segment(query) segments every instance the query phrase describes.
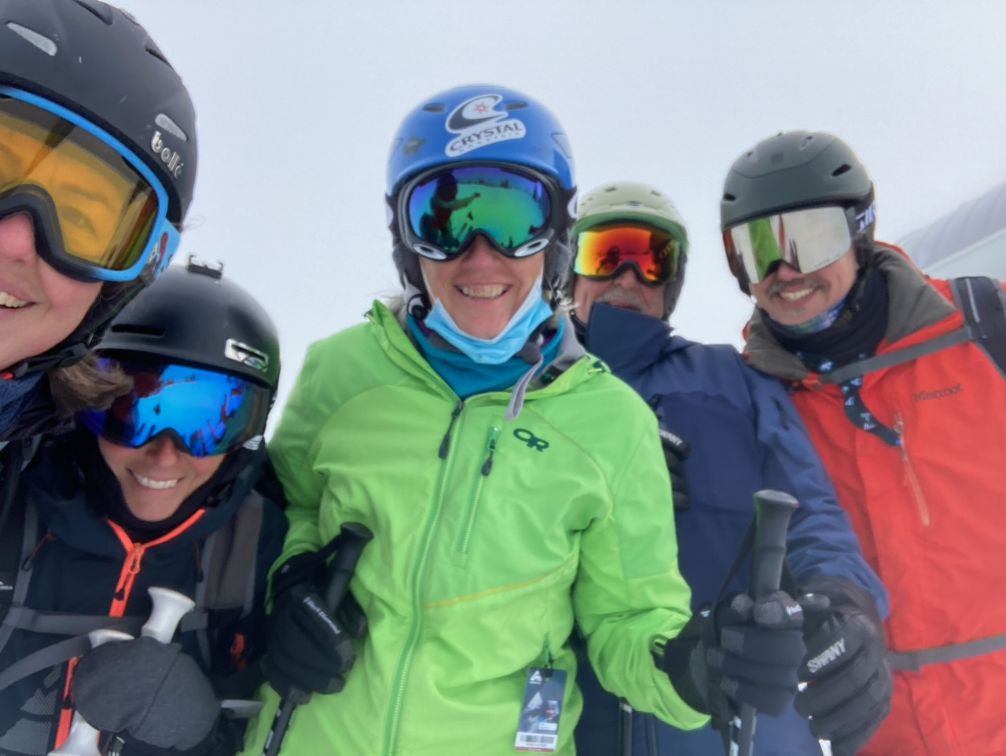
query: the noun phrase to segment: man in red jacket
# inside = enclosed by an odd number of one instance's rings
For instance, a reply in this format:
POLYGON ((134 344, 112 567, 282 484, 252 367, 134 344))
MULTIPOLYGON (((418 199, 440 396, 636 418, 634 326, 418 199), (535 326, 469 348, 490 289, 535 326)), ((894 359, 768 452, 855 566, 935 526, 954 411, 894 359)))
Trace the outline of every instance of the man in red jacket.
MULTIPOLYGON (((735 161, 726 178, 720 219, 729 265, 742 290, 755 298, 756 310, 747 328, 746 356, 753 366, 786 382, 858 535, 865 555, 890 590, 891 610, 886 629, 896 681, 892 712, 863 754, 1006 754, 1006 592, 1006 549, 1003 423, 1006 419, 1006 382, 993 354, 1002 341, 977 339, 969 333, 948 281, 928 279, 895 247, 874 242, 873 185, 851 148, 827 133, 787 132, 765 139, 735 161)), ((1003 290, 997 285, 988 292, 994 316, 983 323, 1002 322, 1003 290)))

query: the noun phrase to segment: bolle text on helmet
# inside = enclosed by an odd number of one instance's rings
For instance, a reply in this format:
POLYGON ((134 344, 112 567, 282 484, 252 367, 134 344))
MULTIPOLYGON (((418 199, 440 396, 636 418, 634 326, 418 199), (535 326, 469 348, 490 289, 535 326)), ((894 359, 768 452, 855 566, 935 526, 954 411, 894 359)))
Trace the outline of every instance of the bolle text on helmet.
POLYGON ((151 141, 151 148, 153 152, 159 156, 161 161, 172 176, 176 179, 180 179, 181 177, 184 164, 179 153, 167 146, 165 144, 160 131, 155 131, 151 141))

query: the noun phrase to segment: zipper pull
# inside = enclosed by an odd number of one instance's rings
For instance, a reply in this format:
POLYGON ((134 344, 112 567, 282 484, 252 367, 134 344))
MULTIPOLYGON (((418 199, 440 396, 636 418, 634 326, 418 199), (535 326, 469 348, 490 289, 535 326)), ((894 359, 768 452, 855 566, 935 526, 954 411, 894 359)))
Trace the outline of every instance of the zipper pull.
POLYGON ((464 404, 463 400, 459 400, 456 406, 452 412, 449 425, 440 445, 438 455, 440 459, 447 459, 450 443, 451 435, 454 428, 455 424, 463 409, 464 404))
POLYGON ((487 477, 490 473, 492 468, 494 455, 497 444, 497 440, 500 433, 500 427, 493 426, 487 445, 488 455, 481 468, 481 474, 487 477))

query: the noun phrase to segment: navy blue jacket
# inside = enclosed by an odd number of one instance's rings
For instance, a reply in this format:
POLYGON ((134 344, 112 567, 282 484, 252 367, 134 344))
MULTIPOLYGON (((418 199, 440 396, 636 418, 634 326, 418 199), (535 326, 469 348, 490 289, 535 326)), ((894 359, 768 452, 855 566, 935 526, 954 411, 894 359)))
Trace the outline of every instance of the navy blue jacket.
MULTIPOLYGON (((24 606, 40 612, 62 612, 78 615, 109 615, 114 599, 124 600, 122 616, 135 618, 138 626, 148 617, 152 606, 147 590, 151 585, 171 588, 192 597, 205 577, 200 560, 208 538, 235 517, 241 507, 252 506, 252 489, 263 457, 244 451, 250 460, 230 482, 222 482, 203 502, 204 514, 160 544, 149 546, 134 569, 138 570, 130 586, 123 583, 124 567, 129 560, 128 552, 95 499, 96 493, 84 483, 84 476, 94 474, 82 468, 74 446, 65 437, 45 443, 23 474, 15 504, 24 511, 30 505, 38 515, 37 541, 30 558, 31 574, 24 606)), ((257 543, 245 543, 256 555, 246 563, 255 573, 248 585, 252 595, 248 614, 242 606, 217 609, 208 613, 207 647, 202 647, 196 628, 175 637, 186 652, 195 657, 213 681, 221 698, 251 698, 260 679, 256 665, 249 664, 263 652, 264 606, 268 570, 280 553, 287 526, 282 508, 269 499, 256 497, 263 509, 257 543)), ((66 662, 23 679, 0 692, 0 753, 45 753, 51 748, 58 723, 57 711, 69 667, 66 662)), ((53 633, 0 627, 0 671, 25 656, 77 633, 53 633)))
MULTIPOLYGON (((673 334, 666 321, 600 304, 592 308, 584 346, 602 359, 652 406, 666 429, 685 439, 692 447, 683 469, 689 486, 690 508, 675 512, 680 570, 693 591, 693 609, 715 602, 753 517, 753 493, 768 487, 793 494, 801 503, 790 524, 787 562, 799 584, 818 574, 848 579, 869 591, 883 617, 887 614, 887 592, 863 558, 857 539, 782 384, 749 368, 734 348, 727 345, 702 345, 673 334)), ((577 731, 577 753, 583 756, 610 756, 618 753, 618 700, 601 689, 588 664, 581 664, 578 682, 585 696, 584 709, 577 731)), ((633 755, 713 755, 724 753, 720 736, 710 728, 692 732, 676 730, 649 715, 633 715, 633 755)), ((805 721, 793 711, 780 717, 758 716, 755 754, 792 755, 821 753, 805 721)), ((745 565, 725 589, 729 592, 746 590, 749 576, 745 565)))

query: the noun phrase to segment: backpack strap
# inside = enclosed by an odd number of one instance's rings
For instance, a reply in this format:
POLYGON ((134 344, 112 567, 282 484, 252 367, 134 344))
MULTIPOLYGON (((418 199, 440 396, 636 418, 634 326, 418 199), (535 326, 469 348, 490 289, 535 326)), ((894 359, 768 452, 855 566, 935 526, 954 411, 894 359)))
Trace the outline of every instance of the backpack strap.
POLYGON ((965 327, 925 342, 855 362, 820 375, 819 381, 824 384, 839 384, 868 373, 916 359, 952 346, 971 341, 980 346, 997 366, 1000 373, 1006 377, 1006 298, 999 282, 995 279, 983 276, 952 278, 951 284, 956 306, 961 310, 965 320, 965 327))
POLYGON ((200 567, 202 578, 197 585, 194 599, 197 606, 181 620, 181 632, 196 631, 201 654, 208 665, 212 655, 208 632, 210 611, 237 610, 241 618, 247 616, 253 609, 259 538, 264 517, 264 499, 257 491, 250 491, 235 515, 222 527, 210 535, 204 543, 200 567))
POLYGON ((1006 379, 1006 296, 999 281, 993 278, 983 276, 957 277, 950 282, 956 305, 963 312, 966 322, 972 329, 973 339, 986 353, 996 365, 1001 375, 1006 379))

